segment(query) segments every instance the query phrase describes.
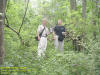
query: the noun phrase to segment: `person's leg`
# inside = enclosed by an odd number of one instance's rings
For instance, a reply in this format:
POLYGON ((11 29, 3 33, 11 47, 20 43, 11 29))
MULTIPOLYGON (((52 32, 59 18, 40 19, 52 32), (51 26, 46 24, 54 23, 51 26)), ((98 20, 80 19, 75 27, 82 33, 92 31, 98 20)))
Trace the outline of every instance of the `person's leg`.
POLYGON ((38 45, 38 55, 40 58, 43 52, 43 41, 44 41, 42 37, 41 38, 38 45))
POLYGON ((59 41, 59 48, 62 53, 64 50, 64 41, 59 41))
POLYGON ((55 36, 54 44, 56 51, 58 48, 58 36, 55 36))
POLYGON ((41 46, 41 41, 39 41, 38 48, 38 52, 37 52, 39 57, 41 57, 41 51, 42 53, 41 46))
POLYGON ((42 55, 45 56, 45 52, 47 47, 47 38, 45 37, 43 37, 43 44, 42 48, 43 46, 42 50, 43 48, 42 55))

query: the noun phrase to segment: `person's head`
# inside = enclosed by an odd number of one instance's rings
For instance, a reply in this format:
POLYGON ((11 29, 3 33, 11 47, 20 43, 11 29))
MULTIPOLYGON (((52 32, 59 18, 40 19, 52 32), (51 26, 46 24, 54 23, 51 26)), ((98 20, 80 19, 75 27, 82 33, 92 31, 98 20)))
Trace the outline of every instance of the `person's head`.
POLYGON ((62 25, 62 20, 60 18, 58 21, 58 25, 62 25))
POLYGON ((47 21, 47 19, 45 18, 42 19, 42 24, 45 25, 46 25, 47 21))

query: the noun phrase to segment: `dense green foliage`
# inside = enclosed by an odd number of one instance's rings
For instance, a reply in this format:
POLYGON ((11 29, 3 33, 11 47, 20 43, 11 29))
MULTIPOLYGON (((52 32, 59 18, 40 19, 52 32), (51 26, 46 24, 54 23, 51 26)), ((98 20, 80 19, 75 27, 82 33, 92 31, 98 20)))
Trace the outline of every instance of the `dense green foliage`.
MULTIPOLYGON (((100 75, 100 66, 99 61, 100 63, 100 56, 99 58, 100 52, 100 24, 99 26, 100 20, 100 14, 91 12, 97 9, 96 8, 95 3, 91 0, 87 0, 87 12, 86 10, 87 18, 85 19, 83 19, 82 14, 82 7, 81 0, 77 0, 77 11, 71 11, 70 8, 70 4, 69 0, 37 0, 37 5, 38 5, 36 9, 31 6, 34 6, 30 1, 29 6, 24 22, 20 35, 21 35, 24 41, 25 45, 21 45, 20 41, 17 35, 12 31, 9 28, 5 27, 4 29, 5 39, 4 37, 5 43, 5 57, 4 66, 13 66, 17 67, 24 66, 30 71, 22 72, 13 72, 9 74, 11 75, 100 75), (54 49, 53 40, 49 40, 48 42, 48 46, 46 51, 46 55, 45 57, 40 59, 40 61, 37 57, 37 47, 38 43, 34 38, 36 35, 37 28, 40 23, 41 25, 41 20, 45 15, 48 19, 48 27, 54 27, 56 24, 58 19, 60 18, 63 20, 63 24, 66 24, 66 28, 69 32, 73 32, 72 37, 77 37, 77 36, 82 34, 85 33, 84 41, 85 42, 81 44, 85 47, 83 51, 78 52, 73 49, 73 46, 72 41, 65 41, 69 39, 67 37, 65 40, 64 54, 62 54, 54 49), (97 38, 94 41, 93 38, 93 33, 95 30, 97 38), (96 23, 96 24, 93 23, 94 19, 96 23)), ((6 13, 7 16, 9 21, 9 25, 14 29, 15 29, 17 32, 21 24, 25 9, 26 3, 24 0, 8 0, 7 4, 6 13)), ((98 10, 100 9, 99 2, 98 4, 98 10)), ((50 38, 52 38, 52 34, 51 33, 50 38)))

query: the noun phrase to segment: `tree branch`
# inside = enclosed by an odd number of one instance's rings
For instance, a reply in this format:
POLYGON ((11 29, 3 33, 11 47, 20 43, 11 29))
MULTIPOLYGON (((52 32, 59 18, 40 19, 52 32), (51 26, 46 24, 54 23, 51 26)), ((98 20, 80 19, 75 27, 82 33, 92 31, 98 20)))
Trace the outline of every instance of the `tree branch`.
POLYGON ((20 32, 18 32, 9 26, 9 22, 7 16, 5 14, 5 17, 7 24, 4 25, 11 30, 16 33, 20 40, 21 44, 25 45, 24 44, 24 42, 22 38, 19 33, 20 32))
POLYGON ((28 0, 27 5, 25 9, 25 13, 23 18, 22 21, 21 25, 19 29, 19 34, 20 32, 24 22, 25 17, 27 13, 28 6, 29 2, 29 0, 28 0))

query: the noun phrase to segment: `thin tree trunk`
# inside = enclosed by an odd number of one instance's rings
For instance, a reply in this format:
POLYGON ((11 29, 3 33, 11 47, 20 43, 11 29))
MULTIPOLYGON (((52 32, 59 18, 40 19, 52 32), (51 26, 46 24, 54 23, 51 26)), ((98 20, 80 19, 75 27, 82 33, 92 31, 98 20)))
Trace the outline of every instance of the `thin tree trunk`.
MULTIPOLYGON (((70 0, 70 9, 72 14, 74 9, 75 12, 77 9, 77 7, 76 0, 70 0)), ((72 18, 76 16, 75 15, 71 15, 71 19, 74 19, 72 18)))
POLYGON ((3 62, 4 54, 4 42, 3 44, 4 35, 3 37, 4 33, 3 31, 4 25, 4 16, 5 6, 6 0, 0 0, 0 64, 4 63, 3 62))
MULTIPOLYGON (((99 0, 92 0, 93 4, 92 9, 92 14, 93 16, 92 21, 95 28, 97 24, 97 22, 96 18, 98 18, 98 12, 99 14, 98 8, 98 4, 99 0)), ((93 33, 94 41, 97 37, 96 30, 95 29, 93 33)))
POLYGON ((82 16, 85 20, 86 16, 86 0, 82 0, 82 16))
POLYGON ((76 5, 77 7, 76 0, 70 0, 70 6, 71 10, 77 10, 76 5))
MULTIPOLYGON (((73 48, 78 51, 82 50, 81 49, 79 45, 78 46, 79 43, 78 42, 80 41, 77 36, 74 40, 73 38, 72 44, 73 42, 73 48)), ((74 9, 75 12, 77 9, 77 7, 76 0, 70 0, 70 9, 72 14, 74 9)), ((71 19, 72 19, 77 16, 74 15, 71 15, 71 19)), ((76 25, 75 23, 74 26, 76 25)))

